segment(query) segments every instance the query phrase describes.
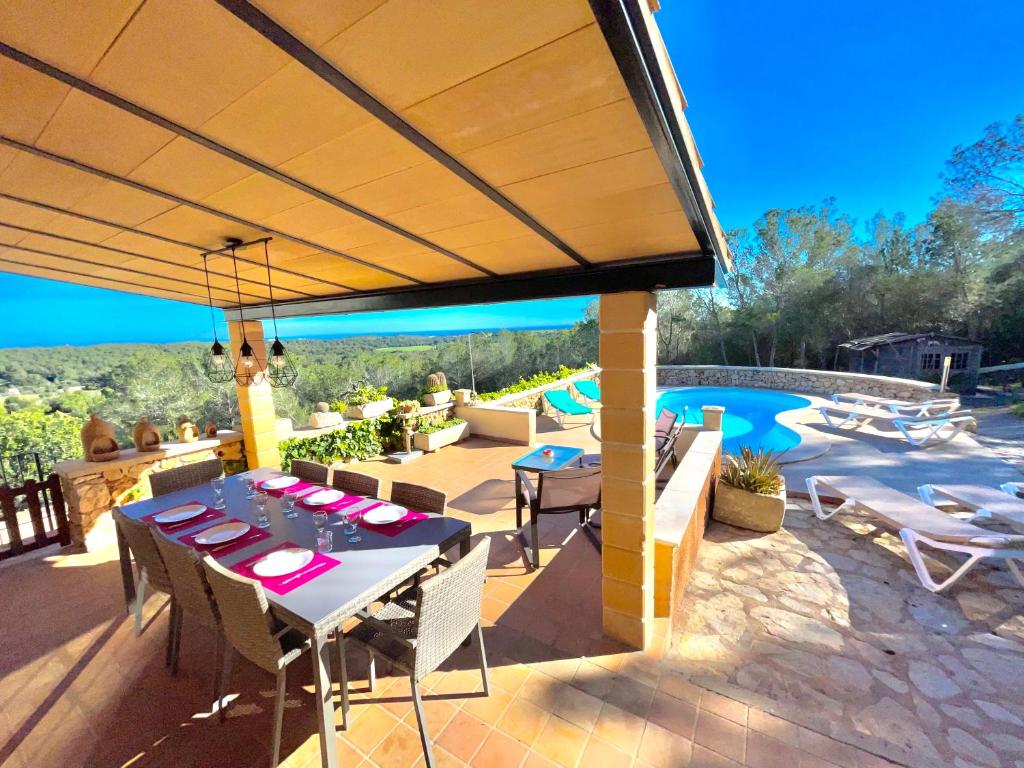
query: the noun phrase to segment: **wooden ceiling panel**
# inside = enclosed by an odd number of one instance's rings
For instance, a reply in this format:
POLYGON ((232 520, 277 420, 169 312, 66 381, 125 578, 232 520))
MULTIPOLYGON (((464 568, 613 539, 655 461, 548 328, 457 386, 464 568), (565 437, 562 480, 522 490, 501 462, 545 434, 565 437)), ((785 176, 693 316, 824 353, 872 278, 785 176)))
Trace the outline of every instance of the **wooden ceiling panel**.
POLYGON ((272 44, 237 22, 235 18, 215 3, 204 0, 147 0, 97 66, 91 79, 102 87, 194 129, 287 64, 289 58, 272 44))
MULTIPOLYGON (((11 243, 22 247, 35 249, 58 255, 74 255, 84 246, 74 242, 32 233, 22 233, 21 237, 15 242, 11 243)), ((109 261, 105 263, 117 263, 109 261)))
POLYGON ((316 47, 335 37, 360 19, 384 4, 388 0, 346 0, 342 3, 337 0, 255 0, 254 4, 281 24, 299 38, 316 47))
POLYGON ((560 268, 569 268, 577 266, 573 260, 546 241, 534 235, 528 235, 502 241, 466 246, 460 249, 465 256, 500 274, 513 274, 518 272, 560 268))
POLYGON ((105 0, 101 2, 70 2, 66 0, 4 0, 0 5, 0 27, 4 42, 80 76, 88 75, 143 0, 105 0))
POLYGON ((628 93, 596 25, 590 25, 438 94, 404 111, 403 116, 449 151, 458 154, 628 97, 628 93))
POLYGON ((20 197, 43 202, 59 207, 68 208, 87 195, 100 189, 107 183, 101 179, 51 161, 19 151, 0 176, 0 190, 20 197))
POLYGON ((170 192, 187 199, 201 200, 249 176, 253 171, 244 165, 182 137, 177 137, 126 176, 135 181, 170 192))
POLYGON ((198 251, 137 233, 128 231, 123 231, 100 242, 104 245, 143 253, 161 258, 171 259, 184 264, 196 264, 202 262, 198 251))
POLYGON ((98 243, 116 236, 122 231, 118 228, 62 214, 58 214, 42 228, 49 233, 98 243))
MULTIPOLYGON (((0 132, 29 145, 34 141, 60 106, 70 89, 66 86, 7 58, 0 58, 0 132)), ((0 21, 0 31, 4 27, 0 21)))
POLYGON ((29 234, 21 230, 5 226, 0 221, 0 244, 9 246, 16 245, 29 234))
MULTIPOLYGON (((288 268, 309 276, 310 282, 314 282, 318 279, 331 280, 349 285, 358 290, 377 290, 411 285, 409 281, 398 278, 390 274, 351 262, 345 262, 330 254, 317 253, 287 261, 288 268)), ((296 286, 302 286, 297 280, 296 286)))
POLYGON ((0 177, 13 160, 17 153, 17 151, 5 145, 0 145, 0 177))
POLYGON ((566 241, 590 259, 597 262, 615 261, 652 255, 700 251, 700 246, 690 228, 685 214, 680 210, 603 222, 575 229, 562 231, 566 241))
POLYGON ((346 191, 345 196, 348 202, 370 211, 379 216, 394 218, 392 214, 472 192, 471 187, 439 164, 429 162, 346 191))
POLYGON ((372 119, 366 112, 344 97, 320 78, 298 63, 292 63, 280 70, 219 112, 202 126, 201 132, 228 146, 270 165, 277 165, 334 139, 340 134, 352 130, 372 119))
MULTIPOLYGON (((314 199, 260 220, 265 225, 306 238, 319 241, 317 235, 322 232, 347 226, 362 225, 370 232, 379 232, 380 228, 370 224, 364 219, 341 209, 320 199, 314 199)), ((344 251, 344 246, 332 246, 344 251)))
POLYGON ((178 240, 207 246, 211 248, 219 247, 227 237, 237 237, 245 241, 259 238, 264 234, 258 230, 241 226, 221 218, 187 206, 177 206, 154 218, 139 224, 138 229, 178 240))
POLYGON ((284 211, 315 199, 294 187, 262 174, 254 173, 242 180, 206 198, 201 202, 211 207, 251 221, 259 221, 284 211))
POLYGON ((390 219, 401 226, 433 237, 433 233, 473 223, 503 218, 514 220, 502 208, 478 192, 471 190, 461 194, 437 200, 393 214, 390 219))
POLYGON ((476 278, 480 277, 479 271, 409 241, 395 242, 386 241, 351 249, 347 251, 352 255, 398 271, 424 282, 435 282, 476 278))
POLYGON ((175 207, 175 203, 158 196, 137 190, 119 182, 109 181, 101 181, 102 185, 99 189, 85 196, 70 208, 76 212, 105 219, 113 211, 117 212, 119 220, 130 226, 135 226, 175 207))
POLYGON ((586 0, 506 0, 481 5, 478 0, 435 0, 426 4, 420 0, 391 0, 322 46, 321 52, 350 77, 393 109, 402 109, 593 22, 593 15, 586 0))
MULTIPOLYGON (((46 227, 57 218, 58 214, 43 208, 0 197, 0 220, 22 226, 41 229, 46 227)), ((3 147, 0 147, 1 156, 3 147)))
MULTIPOLYGON (((54 269, 9 262, 5 258, 0 258, 0 272, 3 272, 105 289, 125 292, 153 297, 200 304, 205 303, 197 296, 188 295, 181 293, 140 286, 128 281, 118 282, 72 274, 65 270, 54 269)), ((229 306, 226 301, 222 306, 229 306)))

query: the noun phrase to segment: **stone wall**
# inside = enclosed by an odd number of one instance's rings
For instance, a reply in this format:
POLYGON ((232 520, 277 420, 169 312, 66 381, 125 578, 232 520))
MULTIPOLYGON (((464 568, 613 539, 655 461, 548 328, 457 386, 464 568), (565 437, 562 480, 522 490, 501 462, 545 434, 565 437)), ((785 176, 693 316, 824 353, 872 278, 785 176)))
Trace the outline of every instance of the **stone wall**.
POLYGON ((72 544, 86 549, 88 537, 103 516, 114 506, 129 500, 133 501, 151 497, 148 476, 153 473, 208 459, 219 458, 226 462, 244 462, 243 439, 241 433, 225 431, 216 439, 208 439, 190 443, 166 443, 159 451, 142 453, 134 450, 123 450, 117 460, 106 462, 68 461, 59 464, 54 468, 61 481, 62 489, 67 507, 72 544))
POLYGON ((483 404, 490 406, 498 406, 520 408, 531 408, 538 411, 542 411, 542 396, 545 391, 556 389, 568 389, 572 395, 576 395, 570 384, 575 381, 592 380, 600 375, 600 368, 592 368, 569 377, 532 389, 510 394, 498 399, 487 401, 483 404))
POLYGON ((853 392, 887 398, 915 401, 928 399, 938 391, 937 385, 925 382, 876 375, 803 369, 742 367, 736 366, 673 366, 658 366, 658 385, 667 387, 676 386, 711 386, 764 388, 829 396, 835 392, 853 392))

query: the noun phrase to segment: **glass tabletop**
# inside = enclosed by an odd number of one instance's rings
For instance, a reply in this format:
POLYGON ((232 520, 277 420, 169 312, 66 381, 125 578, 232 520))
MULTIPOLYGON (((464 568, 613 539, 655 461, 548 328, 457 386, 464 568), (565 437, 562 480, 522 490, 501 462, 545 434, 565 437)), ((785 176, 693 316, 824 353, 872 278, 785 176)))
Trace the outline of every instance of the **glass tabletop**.
POLYGON ((581 448, 544 444, 529 453, 521 457, 512 464, 513 469, 521 469, 531 471, 553 471, 563 469, 575 463, 585 451, 581 448), (551 451, 547 455, 545 451, 551 451))

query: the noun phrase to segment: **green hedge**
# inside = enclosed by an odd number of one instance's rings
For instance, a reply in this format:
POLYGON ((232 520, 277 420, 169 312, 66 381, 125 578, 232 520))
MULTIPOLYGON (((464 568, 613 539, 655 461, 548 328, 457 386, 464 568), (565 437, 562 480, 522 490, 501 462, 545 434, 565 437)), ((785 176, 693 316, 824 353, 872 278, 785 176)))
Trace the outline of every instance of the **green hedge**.
POLYGON ((439 422, 423 425, 421 425, 417 431, 422 434, 432 434, 447 428, 467 423, 462 418, 452 418, 447 420, 439 422))
POLYGON ((351 423, 346 429, 307 438, 291 438, 280 442, 278 447, 281 455, 282 468, 289 471, 292 459, 304 459, 328 465, 343 459, 367 459, 380 454, 382 450, 382 419, 368 419, 351 423))
POLYGON ((527 378, 521 378, 517 383, 494 392, 480 393, 477 398, 484 401, 494 400, 512 394, 525 391, 556 382, 567 377, 589 370, 590 365, 572 369, 563 365, 555 372, 540 372, 527 378))

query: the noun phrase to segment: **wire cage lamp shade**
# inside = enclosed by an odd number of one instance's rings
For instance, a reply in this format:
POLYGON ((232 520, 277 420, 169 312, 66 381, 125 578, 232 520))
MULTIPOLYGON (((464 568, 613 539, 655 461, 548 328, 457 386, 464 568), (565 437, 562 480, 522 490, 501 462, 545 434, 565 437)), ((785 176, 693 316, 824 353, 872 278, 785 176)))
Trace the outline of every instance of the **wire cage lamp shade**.
POLYGON ((203 260, 214 341, 207 356, 204 361, 204 372, 207 378, 211 383, 220 384, 229 382, 234 379, 234 373, 228 356, 224 347, 219 340, 217 332, 207 260, 208 254, 203 254, 203 260))
POLYGON ((242 330, 242 338, 232 369, 233 377, 237 385, 244 387, 262 383, 266 378, 265 362, 261 362, 247 337, 243 313, 237 262, 236 249, 241 246, 248 245, 236 240, 229 240, 228 245, 233 265, 239 313, 239 325, 242 330))
POLYGON ((266 374, 272 387, 279 388, 292 386, 298 378, 298 372, 296 368, 279 337, 276 322, 276 312, 274 303, 270 263, 269 258, 269 241, 264 241, 265 261, 267 272, 267 281, 274 332, 274 340, 270 347, 270 351, 266 374))

